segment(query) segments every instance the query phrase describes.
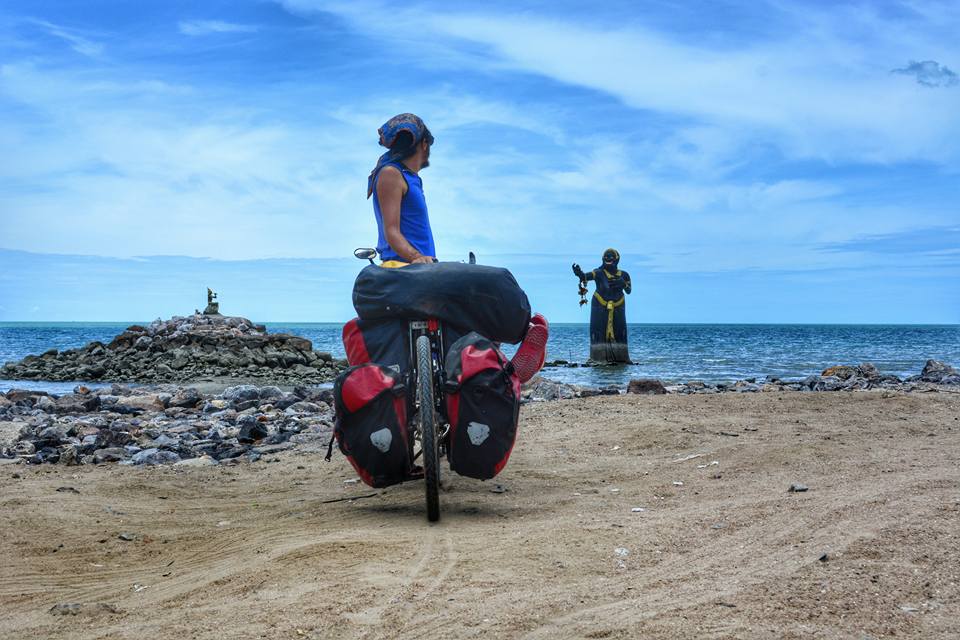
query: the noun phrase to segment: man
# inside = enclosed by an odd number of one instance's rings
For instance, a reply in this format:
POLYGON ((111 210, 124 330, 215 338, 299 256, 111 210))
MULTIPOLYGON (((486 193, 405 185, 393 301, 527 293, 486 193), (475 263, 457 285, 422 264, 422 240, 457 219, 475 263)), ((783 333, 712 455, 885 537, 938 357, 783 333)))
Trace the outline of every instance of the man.
POLYGON ((431 263, 435 260, 436 252, 421 180, 418 172, 429 165, 430 148, 434 138, 422 120, 414 114, 404 113, 393 117, 378 130, 381 145, 389 149, 379 159, 368 180, 368 198, 373 197, 374 211, 378 227, 378 241, 377 250, 385 267, 399 267, 408 264, 431 263))
MULTIPOLYGON (((374 211, 378 227, 378 250, 384 267, 395 268, 412 264, 431 263, 435 261, 436 253, 419 171, 429 165, 430 148, 434 141, 432 134, 420 118, 414 114, 404 113, 393 117, 378 130, 381 145, 389 149, 379 159, 368 180, 368 198, 373 197, 374 211)), ((526 382, 543 366, 548 335, 548 323, 542 315, 536 313, 531 320, 528 330, 512 361, 514 370, 521 382, 526 382)))

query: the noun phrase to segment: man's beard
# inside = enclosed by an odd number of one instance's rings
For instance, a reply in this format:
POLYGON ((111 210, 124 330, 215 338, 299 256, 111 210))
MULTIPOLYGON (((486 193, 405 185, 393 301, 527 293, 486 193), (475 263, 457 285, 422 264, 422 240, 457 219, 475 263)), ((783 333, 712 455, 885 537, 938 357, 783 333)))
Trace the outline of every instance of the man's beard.
POLYGON ((430 148, 428 145, 426 148, 423 161, 421 168, 425 168, 429 166, 430 166, 429 158, 430 156, 430 148))

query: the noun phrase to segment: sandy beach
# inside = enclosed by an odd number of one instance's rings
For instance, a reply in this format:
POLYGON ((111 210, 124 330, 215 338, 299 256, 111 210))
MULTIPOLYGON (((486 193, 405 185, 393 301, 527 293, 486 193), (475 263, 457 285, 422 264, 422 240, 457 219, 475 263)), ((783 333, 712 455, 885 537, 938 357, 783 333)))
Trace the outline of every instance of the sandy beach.
POLYGON ((960 569, 955 556, 960 538, 960 395, 950 392, 906 394, 880 390, 854 393, 781 393, 600 397, 524 405, 519 440, 506 470, 492 483, 451 477, 442 497, 443 520, 433 527, 426 522, 420 483, 373 491, 358 482, 342 455, 325 464, 319 446, 287 451, 250 463, 206 468, 28 465, 1 466, 0 636, 7 638, 441 638, 756 638, 951 638, 960 634, 960 569))

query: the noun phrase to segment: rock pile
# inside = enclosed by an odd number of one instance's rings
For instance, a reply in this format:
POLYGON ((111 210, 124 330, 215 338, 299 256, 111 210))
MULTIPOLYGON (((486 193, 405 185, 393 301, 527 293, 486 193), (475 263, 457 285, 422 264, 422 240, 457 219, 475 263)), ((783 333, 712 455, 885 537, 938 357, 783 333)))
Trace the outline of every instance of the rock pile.
POLYGON ((37 391, 13 390, 0 397, 0 462, 23 461, 27 463, 96 464, 100 463, 206 465, 253 460, 307 442, 326 445, 333 424, 332 391, 298 387, 290 394, 274 386, 243 385, 226 388, 221 395, 205 397, 194 388, 136 389, 121 385, 95 390, 80 386, 72 393, 58 397, 37 391))
POLYGON ((882 375, 873 363, 864 363, 856 366, 840 365, 829 367, 817 375, 811 375, 801 380, 786 381, 776 378, 768 378, 762 381, 753 378, 734 382, 712 384, 700 381, 694 381, 666 387, 669 392, 687 394, 696 393, 748 392, 797 391, 803 392, 818 391, 854 391, 874 389, 881 389, 908 392, 922 390, 933 390, 943 386, 960 385, 960 373, 947 364, 929 359, 920 374, 902 379, 894 375, 882 375))
MULTIPOLYGON (((118 384, 95 390, 79 385, 72 393, 58 396, 35 390, 12 390, 0 396, 0 464, 23 463, 96 464, 114 462, 125 464, 170 464, 193 466, 254 461, 263 456, 306 445, 325 450, 334 422, 331 390, 298 386, 288 393, 275 386, 238 385, 226 388, 220 395, 206 396, 194 388, 165 385, 149 388, 137 388, 118 384)), ((946 364, 930 360, 920 374, 906 379, 882 375, 869 363, 853 367, 833 367, 799 381, 747 379, 728 384, 694 381, 670 386, 651 379, 633 381, 626 392, 649 394, 703 394, 733 392, 797 392, 883 390, 910 391, 933 391, 960 385, 960 372, 946 364)), ((525 402, 620 394, 624 391, 616 387, 594 388, 561 383, 538 376, 523 386, 523 398, 525 402)))
POLYGON ((246 318, 196 314, 191 316, 156 321, 146 326, 135 325, 128 328, 107 344, 92 342, 81 348, 59 352, 53 349, 41 355, 31 355, 18 362, 7 363, 0 371, 0 378, 17 379, 141 382, 179 382, 211 377, 254 378, 278 383, 309 384, 330 381, 346 366, 345 361, 335 361, 329 353, 315 352, 309 340, 286 334, 268 334, 264 325, 256 325, 246 318))
MULTIPOLYGON (((656 379, 632 379, 624 392, 648 395, 677 394, 701 394, 790 391, 805 392, 818 391, 854 391, 874 389, 883 389, 907 392, 923 390, 936 390, 944 386, 960 386, 960 371, 947 364, 934 360, 928 360, 920 374, 902 379, 893 375, 883 375, 872 363, 864 363, 857 366, 840 365, 827 368, 820 375, 812 375, 800 380, 782 380, 778 378, 768 378, 762 381, 753 378, 727 383, 713 383, 702 381, 692 381, 675 384, 665 384, 656 379)), ((524 386, 523 398, 527 401, 537 401, 565 399, 621 392, 615 387, 596 389, 557 382, 538 376, 524 386)))

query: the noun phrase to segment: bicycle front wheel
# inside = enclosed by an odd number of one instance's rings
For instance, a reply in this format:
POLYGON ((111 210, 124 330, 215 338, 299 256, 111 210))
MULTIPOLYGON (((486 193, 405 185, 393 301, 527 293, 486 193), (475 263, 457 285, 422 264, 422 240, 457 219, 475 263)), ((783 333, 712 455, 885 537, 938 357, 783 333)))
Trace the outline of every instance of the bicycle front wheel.
POLYGON ((417 361, 417 395, 419 403, 419 423, 426 490, 427 517, 430 522, 438 521, 440 516, 439 503, 439 479, 440 473, 436 415, 434 408, 434 381, 430 341, 428 336, 420 336, 416 341, 417 361))

